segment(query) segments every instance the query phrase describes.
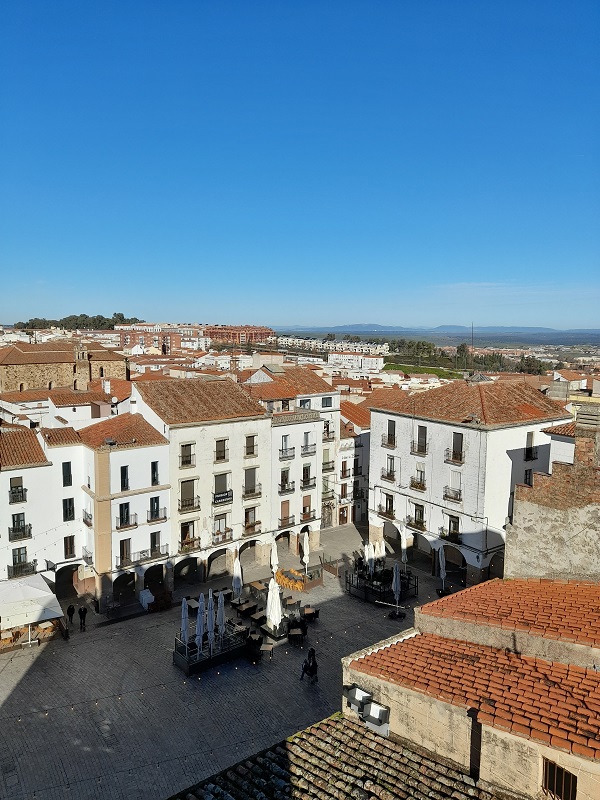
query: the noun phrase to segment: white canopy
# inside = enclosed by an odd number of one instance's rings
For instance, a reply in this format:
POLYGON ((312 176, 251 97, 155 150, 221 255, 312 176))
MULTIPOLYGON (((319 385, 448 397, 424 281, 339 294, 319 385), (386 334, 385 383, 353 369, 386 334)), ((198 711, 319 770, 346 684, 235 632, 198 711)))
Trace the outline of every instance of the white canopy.
POLYGON ((13 579, 0 582, 0 629, 4 630, 12 628, 22 627, 53 619, 60 618, 64 616, 60 603, 40 573, 18 579, 13 579))

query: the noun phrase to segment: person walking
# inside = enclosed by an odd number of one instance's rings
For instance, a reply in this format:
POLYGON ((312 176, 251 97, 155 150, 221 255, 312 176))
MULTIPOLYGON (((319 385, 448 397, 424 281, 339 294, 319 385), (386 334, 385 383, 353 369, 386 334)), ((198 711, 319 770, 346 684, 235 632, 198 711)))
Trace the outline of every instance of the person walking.
POLYGON ((305 673, 309 678, 311 684, 318 682, 318 667, 315 650, 314 648, 310 648, 308 652, 307 657, 302 666, 302 671, 300 679, 303 680, 305 673))
POLYGON ((69 624, 73 624, 73 619, 75 611, 75 607, 71 604, 70 604, 67 609, 67 615, 69 624))
POLYGON ((80 619, 80 631, 84 631, 86 626, 86 622, 87 608, 84 606, 80 606, 78 610, 78 614, 80 619))

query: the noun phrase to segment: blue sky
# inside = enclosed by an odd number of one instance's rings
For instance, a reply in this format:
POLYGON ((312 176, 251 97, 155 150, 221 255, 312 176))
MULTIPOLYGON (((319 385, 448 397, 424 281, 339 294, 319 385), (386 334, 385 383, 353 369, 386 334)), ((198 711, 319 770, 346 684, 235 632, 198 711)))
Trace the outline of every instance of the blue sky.
POLYGON ((4 0, 0 16, 0 321, 75 313, 123 313, 156 320, 322 325, 368 322, 399 325, 482 324, 600 327, 600 5, 596 2, 425 0, 188 1, 55 2, 4 0))

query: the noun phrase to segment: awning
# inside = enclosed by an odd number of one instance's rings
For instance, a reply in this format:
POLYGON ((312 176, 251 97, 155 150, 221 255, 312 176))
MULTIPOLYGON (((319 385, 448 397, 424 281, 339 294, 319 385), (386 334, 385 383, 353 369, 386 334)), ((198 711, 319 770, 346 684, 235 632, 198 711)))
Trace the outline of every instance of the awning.
POLYGON ((0 582, 0 629, 3 630, 31 625, 45 621, 63 617, 63 612, 59 602, 43 577, 39 573, 18 579, 13 579, 0 582))

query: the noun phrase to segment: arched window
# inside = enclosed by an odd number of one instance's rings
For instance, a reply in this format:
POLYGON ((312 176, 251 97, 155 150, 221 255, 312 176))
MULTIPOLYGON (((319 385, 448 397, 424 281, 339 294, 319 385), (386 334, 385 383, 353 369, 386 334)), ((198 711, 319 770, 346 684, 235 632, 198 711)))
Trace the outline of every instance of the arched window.
POLYGON ((74 380, 73 385, 73 389, 76 390, 78 389, 78 381, 76 380, 74 380))
POLYGON ((51 390, 53 389, 53 383, 51 380, 48 384, 48 389, 51 390))
POLYGON ((21 383, 19 386, 19 391, 21 392, 25 390, 25 384, 21 383))

